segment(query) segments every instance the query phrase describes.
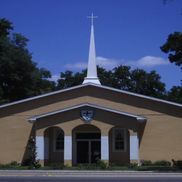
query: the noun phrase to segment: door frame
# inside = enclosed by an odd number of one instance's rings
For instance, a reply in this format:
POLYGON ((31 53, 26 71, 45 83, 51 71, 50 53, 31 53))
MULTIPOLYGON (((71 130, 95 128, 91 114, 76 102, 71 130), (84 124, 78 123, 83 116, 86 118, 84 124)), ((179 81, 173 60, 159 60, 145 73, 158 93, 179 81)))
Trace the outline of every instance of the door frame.
POLYGON ((102 133, 98 131, 75 131, 73 134, 74 140, 73 138, 74 146, 73 144, 74 148, 73 146, 73 151, 75 154, 75 164, 78 164, 77 159, 77 141, 88 141, 89 143, 88 148, 89 146, 89 161, 88 159, 90 165, 91 163, 91 142, 94 141, 100 141, 100 146, 101 144, 101 136, 100 139, 76 139, 76 134, 79 133, 102 133))

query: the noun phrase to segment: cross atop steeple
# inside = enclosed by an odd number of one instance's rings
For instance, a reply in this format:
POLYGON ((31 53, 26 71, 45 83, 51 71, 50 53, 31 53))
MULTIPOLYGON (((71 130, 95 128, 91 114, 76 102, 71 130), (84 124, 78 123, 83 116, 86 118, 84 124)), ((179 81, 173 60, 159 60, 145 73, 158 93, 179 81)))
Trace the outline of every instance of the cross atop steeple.
POLYGON ((93 15, 93 14, 92 12, 91 16, 88 16, 86 17, 91 19, 91 25, 93 25, 93 22, 95 18, 99 18, 98 17, 93 15))
POLYGON ((92 15, 87 18, 90 18, 91 20, 91 27, 90 42, 89 53, 88 62, 87 73, 87 77, 84 79, 83 84, 88 83, 101 84, 98 78, 97 74, 96 57, 95 45, 94 36, 94 29, 93 22, 94 18, 98 18, 97 17, 93 15, 93 12, 92 15))

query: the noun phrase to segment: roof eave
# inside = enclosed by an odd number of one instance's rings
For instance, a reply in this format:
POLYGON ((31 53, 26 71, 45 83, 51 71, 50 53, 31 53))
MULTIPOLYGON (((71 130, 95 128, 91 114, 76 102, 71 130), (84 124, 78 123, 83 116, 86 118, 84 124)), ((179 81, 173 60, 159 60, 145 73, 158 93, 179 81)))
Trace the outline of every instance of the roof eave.
POLYGON ((182 108, 182 104, 180 104, 173 102, 160 99, 152 97, 139 94, 118 89, 106 86, 96 84, 92 83, 87 83, 80 85, 64 89, 57 91, 56 91, 49 93, 44 94, 37 96, 36 96, 29 98, 17 101, 6 104, 0 106, 0 109, 5 107, 12 106, 18 104, 22 104, 20 103, 26 102, 37 99, 44 97, 53 95, 69 91, 76 89, 77 89, 88 86, 94 86, 100 88, 102 88, 108 90, 114 91, 120 93, 127 94, 129 95, 138 97, 151 100, 154 101, 175 106, 182 108))

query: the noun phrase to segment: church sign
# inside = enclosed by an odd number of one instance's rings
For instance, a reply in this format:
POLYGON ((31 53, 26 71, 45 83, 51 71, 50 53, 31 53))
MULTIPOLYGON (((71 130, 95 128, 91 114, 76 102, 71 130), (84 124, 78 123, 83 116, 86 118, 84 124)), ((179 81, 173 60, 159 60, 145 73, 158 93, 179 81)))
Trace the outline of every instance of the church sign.
POLYGON ((81 110, 81 118, 86 122, 90 122, 93 118, 94 113, 93 110, 81 110))

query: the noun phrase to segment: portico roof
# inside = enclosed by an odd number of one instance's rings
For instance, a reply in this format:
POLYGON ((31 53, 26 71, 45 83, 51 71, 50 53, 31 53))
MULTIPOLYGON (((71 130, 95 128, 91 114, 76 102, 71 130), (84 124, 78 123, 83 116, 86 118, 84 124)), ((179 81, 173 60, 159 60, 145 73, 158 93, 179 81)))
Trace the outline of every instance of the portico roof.
POLYGON ((28 119, 30 120, 27 121, 32 122, 34 122, 38 120, 39 119, 54 115, 65 112, 80 108, 85 107, 89 107, 102 110, 105 111, 112 112, 110 113, 115 113, 121 115, 127 116, 135 119, 140 122, 143 122, 147 120, 145 117, 129 113, 125 112, 124 112, 117 110, 102 106, 94 104, 88 103, 84 103, 82 104, 76 105, 62 109, 46 113, 39 115, 34 116, 28 119))

